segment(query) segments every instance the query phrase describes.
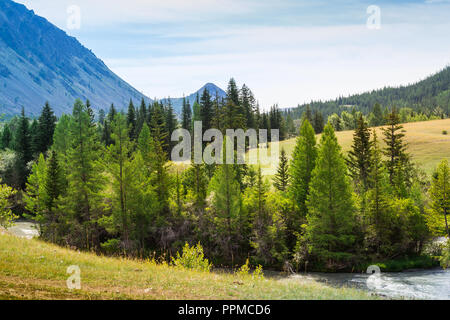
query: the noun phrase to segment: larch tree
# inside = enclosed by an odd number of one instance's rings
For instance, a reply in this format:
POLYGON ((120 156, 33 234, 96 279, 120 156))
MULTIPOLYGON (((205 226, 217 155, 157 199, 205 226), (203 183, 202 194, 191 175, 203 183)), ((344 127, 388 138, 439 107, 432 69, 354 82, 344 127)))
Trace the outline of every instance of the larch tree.
POLYGON ((315 169, 313 170, 307 202, 308 213, 304 239, 306 241, 309 253, 320 264, 325 265, 330 269, 338 270, 348 267, 354 257, 357 241, 357 223, 355 215, 355 205, 353 199, 351 184, 347 175, 347 168, 333 128, 331 124, 327 124, 322 135, 315 169))
POLYGON ((299 135, 297 139, 290 166, 290 179, 289 193, 295 208, 294 216, 289 219, 288 229, 291 234, 290 237, 291 246, 295 245, 296 238, 295 233, 300 233, 300 228, 307 215, 307 209, 306 202, 309 192, 309 187, 313 171, 316 165, 317 154, 317 150, 315 133, 313 128, 307 119, 304 119, 301 126, 299 135))
POLYGON ((74 105, 72 119, 69 128, 70 142, 67 154, 67 171, 68 188, 66 197, 64 197, 64 209, 70 216, 71 240, 81 247, 88 248, 98 246, 99 242, 96 225, 103 212, 102 197, 101 193, 105 184, 105 179, 103 175, 103 169, 99 162, 102 152, 96 131, 92 125, 91 118, 85 105, 78 99, 74 105))

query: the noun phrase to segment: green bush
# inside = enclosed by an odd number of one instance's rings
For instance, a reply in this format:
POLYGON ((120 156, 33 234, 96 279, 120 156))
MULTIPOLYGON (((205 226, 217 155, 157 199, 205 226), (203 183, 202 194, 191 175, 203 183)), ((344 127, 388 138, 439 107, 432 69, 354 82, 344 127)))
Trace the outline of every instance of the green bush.
MULTIPOLYGON (((247 259, 245 264, 236 272, 236 275, 240 277, 244 277, 249 276, 250 271, 249 260, 250 259, 247 259)), ((259 265, 252 274, 252 278, 258 280, 264 279, 263 270, 262 266, 260 265, 259 265)))
POLYGON ((111 255, 118 254, 120 251, 120 247, 121 247, 119 239, 111 239, 101 244, 101 247, 104 252, 109 255, 111 255))
POLYGON ((208 260, 204 258, 203 248, 199 242, 196 246, 190 247, 188 243, 186 243, 183 249, 182 255, 177 251, 177 258, 172 258, 172 262, 174 266, 178 267, 182 267, 187 269, 191 269, 209 272, 212 267, 208 260))
POLYGON ((445 130, 443 130, 442 133, 443 135, 447 135, 449 133, 445 130))

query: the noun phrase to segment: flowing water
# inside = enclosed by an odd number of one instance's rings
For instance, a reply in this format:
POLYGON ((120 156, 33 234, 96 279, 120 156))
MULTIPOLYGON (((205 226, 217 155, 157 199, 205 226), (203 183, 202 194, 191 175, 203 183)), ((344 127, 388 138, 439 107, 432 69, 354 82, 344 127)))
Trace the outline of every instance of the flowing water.
POLYGON ((450 300, 450 270, 434 269, 425 270, 395 273, 383 273, 374 275, 342 273, 340 274, 316 273, 292 276, 293 279, 300 277, 311 279, 336 287, 351 287, 360 289, 375 293, 379 295, 391 298, 446 300, 450 300))
MULTIPOLYGON (((310 279, 336 287, 352 287, 372 292, 384 296, 392 298, 419 299, 450 300, 450 270, 434 269, 429 270, 424 270, 396 273, 382 273, 377 275, 342 273, 337 274, 321 273, 314 273, 294 275, 291 279, 310 279)), ((35 224, 31 222, 17 222, 9 231, 17 236, 29 239, 39 235, 35 224)))

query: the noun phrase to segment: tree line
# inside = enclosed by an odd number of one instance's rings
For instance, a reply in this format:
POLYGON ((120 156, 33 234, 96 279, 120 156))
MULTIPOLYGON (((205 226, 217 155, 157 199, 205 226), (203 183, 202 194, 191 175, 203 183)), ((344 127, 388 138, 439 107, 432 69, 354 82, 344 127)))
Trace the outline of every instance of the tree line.
MULTIPOLYGON (((147 257, 152 255, 173 256, 187 243, 202 243, 206 256, 217 265, 235 266, 249 259, 256 265, 279 268, 288 264, 299 270, 349 270, 365 263, 407 256, 420 255, 433 236, 448 234, 447 210, 450 197, 450 176, 447 162, 442 162, 430 181, 411 160, 397 110, 393 107, 386 119, 387 126, 383 131, 383 149, 375 132, 371 132, 363 116, 359 116, 351 151, 347 156, 343 154, 331 122, 324 126, 319 142, 306 113, 302 120, 292 159, 282 150, 277 173, 271 181, 264 177, 261 167, 235 164, 211 165, 194 163, 185 167, 169 162, 170 132, 179 126, 191 131, 193 120, 202 120, 204 128, 246 128, 255 123, 264 129, 264 114, 259 118, 257 103, 250 102, 245 88, 239 90, 232 79, 225 99, 219 103, 205 91, 191 109, 186 104, 179 124, 169 105, 162 105, 156 102, 148 106, 144 103, 137 109, 130 103, 127 113, 118 112, 113 105, 108 114, 95 119, 93 110, 88 102, 76 101, 71 115, 63 115, 57 122, 49 105, 45 106, 34 130, 24 114, 4 127, 2 136, 13 127, 14 150, 2 152, 2 180, 19 191, 15 194, 5 184, 5 197, 24 207, 24 215, 38 221, 41 238, 62 245, 109 254, 147 257)), ((273 107, 265 116, 272 129, 285 121, 281 112, 273 107)))

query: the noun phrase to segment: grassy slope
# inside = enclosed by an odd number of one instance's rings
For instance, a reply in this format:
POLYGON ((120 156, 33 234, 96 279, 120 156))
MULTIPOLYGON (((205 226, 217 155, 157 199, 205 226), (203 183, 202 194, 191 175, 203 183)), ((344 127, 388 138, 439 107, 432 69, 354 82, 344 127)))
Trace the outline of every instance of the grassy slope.
POLYGON ((274 279, 254 280, 249 277, 239 278, 233 274, 204 273, 170 267, 149 262, 134 261, 123 259, 100 257, 90 253, 81 253, 62 248, 36 240, 26 240, 0 233, 0 299, 170 299, 298 299, 373 299, 366 293, 352 289, 333 289, 309 280, 278 280, 274 279), (78 265, 81 270, 82 289, 73 291, 67 290, 66 281, 69 276, 66 272, 69 265, 78 265))
MULTIPOLYGON (((445 158, 450 160, 450 135, 443 135, 441 131, 446 130, 450 133, 450 119, 438 120, 403 124, 406 131, 406 140, 409 145, 409 152, 413 155, 413 160, 419 164, 425 171, 430 176, 434 169, 441 160, 445 158)), ((349 151, 351 147, 353 138, 353 131, 336 132, 336 134, 344 152, 349 151)), ((294 149, 296 139, 291 139, 280 143, 280 151, 283 147, 290 158, 294 149)), ((267 176, 273 176, 276 172, 276 166, 271 165, 267 165, 263 167, 263 174, 267 176)), ((377 128, 377 134, 380 142, 382 138, 381 128, 377 128)))

